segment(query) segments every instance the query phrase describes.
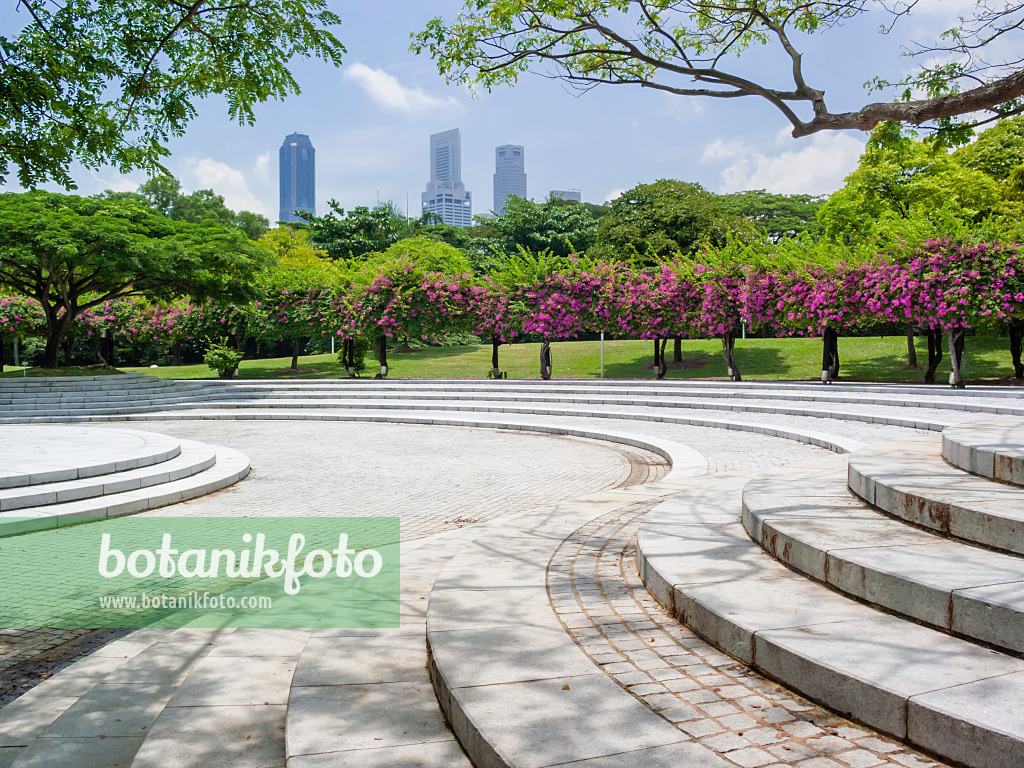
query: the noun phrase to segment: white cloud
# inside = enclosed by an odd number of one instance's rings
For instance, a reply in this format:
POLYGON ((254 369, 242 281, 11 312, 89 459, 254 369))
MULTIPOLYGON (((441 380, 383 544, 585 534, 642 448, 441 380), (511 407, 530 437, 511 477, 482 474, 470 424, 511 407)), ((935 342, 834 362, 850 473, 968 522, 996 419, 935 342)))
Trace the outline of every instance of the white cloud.
POLYGON ((702 156, 702 162, 732 161, 721 173, 721 192, 762 189, 775 193, 798 194, 828 194, 840 187, 844 178, 855 168, 864 148, 864 142, 846 133, 821 132, 799 142, 799 149, 790 149, 774 155, 767 155, 743 141, 723 141, 719 139, 707 145, 702 156))
POLYGON ((627 190, 623 188, 614 189, 606 194, 603 201, 605 203, 609 203, 617 198, 623 194, 627 190))
POLYGON ((223 163, 211 158, 193 158, 186 161, 187 171, 196 182, 194 186, 197 189, 211 189, 217 194, 223 196, 228 207, 236 211, 247 210, 271 217, 271 211, 266 202, 255 196, 250 190, 243 173, 223 163))
POLYGON ((259 156, 256 161, 255 168, 255 174, 258 179, 265 183, 269 183, 270 179, 270 168, 271 152, 267 150, 267 152, 259 156))
POLYGON ((418 87, 411 88, 403 85, 393 76, 378 68, 372 68, 357 61, 345 68, 342 77, 353 81, 367 93, 375 103, 386 109, 410 113, 423 112, 440 108, 461 106, 454 97, 437 97, 428 94, 418 87))

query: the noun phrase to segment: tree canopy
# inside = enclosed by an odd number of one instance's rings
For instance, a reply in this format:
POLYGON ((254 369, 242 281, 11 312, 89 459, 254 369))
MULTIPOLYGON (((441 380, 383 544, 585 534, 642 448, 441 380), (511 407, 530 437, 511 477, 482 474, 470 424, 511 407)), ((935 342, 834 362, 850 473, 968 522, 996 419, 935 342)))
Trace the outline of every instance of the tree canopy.
POLYGON ((413 51, 430 53, 448 81, 490 87, 512 84, 530 68, 584 90, 602 84, 629 84, 680 95, 730 99, 752 97, 767 100, 791 123, 795 138, 824 130, 869 129, 886 120, 953 128, 955 118, 978 122, 972 114, 987 110, 998 116, 1024 111, 1024 60, 1018 44, 1001 57, 1000 50, 1024 22, 1024 8, 1018 3, 975 3, 954 27, 934 41, 907 45, 907 54, 919 54, 919 67, 890 81, 882 72, 870 84, 876 89, 895 91, 903 100, 868 103, 853 112, 830 112, 821 73, 808 72, 799 47, 808 35, 835 34, 837 29, 854 18, 869 13, 884 14, 883 33, 913 13, 916 3, 870 3, 858 0, 817 3, 789 0, 729 3, 700 0, 469 0, 452 20, 433 19, 414 38, 413 51), (758 60, 758 71, 773 71, 770 61, 789 73, 792 81, 777 88, 749 73, 747 52, 758 60))
POLYGON ((18 292, 39 302, 47 320, 47 340, 44 365, 56 367, 59 344, 73 321, 83 311, 122 297, 138 295, 169 299, 181 295, 199 298, 244 299, 255 276, 266 266, 271 256, 240 232, 212 224, 200 225, 173 221, 135 201, 92 198, 38 192, 0 194, 0 232, 5 246, 0 253, 0 280, 18 292))
POLYGON ((687 255, 695 253, 704 245, 723 245, 731 229, 745 237, 753 235, 753 227, 747 220, 724 212, 717 196, 695 183, 663 179, 650 184, 640 184, 611 201, 609 211, 599 222, 596 245, 591 253, 600 259, 639 259, 647 263, 671 257, 678 252, 687 255))
POLYGON ((13 165, 25 188, 50 181, 74 188, 68 168, 76 160, 93 169, 109 163, 123 173, 133 169, 160 170, 169 138, 182 135, 196 113, 195 100, 214 94, 224 95, 231 118, 245 124, 254 123, 254 105, 300 91, 287 66, 294 56, 315 56, 339 65, 344 48, 329 29, 341 22, 323 0, 262 0, 258 3, 217 3, 210 0, 170 3, 159 0, 21 0, 16 7, 24 12, 25 26, 18 33, 0 36, 0 79, 5 85, 0 110, 0 182, 5 181, 13 165))
POLYGON ((771 242, 777 243, 786 237, 797 237, 804 234, 815 235, 819 227, 816 216, 819 209, 825 203, 825 198, 804 194, 794 194, 790 195, 770 193, 763 190, 752 190, 718 195, 717 201, 723 213, 742 217, 751 220, 758 230, 766 234, 771 242))
POLYGON ((182 194, 179 182, 171 176, 163 175, 152 178, 140 186, 138 192, 153 208, 172 220, 195 223, 212 222, 240 230, 253 240, 257 240, 269 230, 270 224, 266 217, 249 211, 236 212, 228 208, 222 196, 209 189, 198 190, 189 194, 182 194))
POLYGON ((506 199, 504 213, 488 222, 492 230, 496 250, 507 256, 517 253, 520 248, 533 253, 549 251, 557 257, 585 251, 593 245, 597 232, 597 221, 587 208, 580 204, 574 203, 567 205, 563 201, 551 200, 539 203, 512 195, 506 199))

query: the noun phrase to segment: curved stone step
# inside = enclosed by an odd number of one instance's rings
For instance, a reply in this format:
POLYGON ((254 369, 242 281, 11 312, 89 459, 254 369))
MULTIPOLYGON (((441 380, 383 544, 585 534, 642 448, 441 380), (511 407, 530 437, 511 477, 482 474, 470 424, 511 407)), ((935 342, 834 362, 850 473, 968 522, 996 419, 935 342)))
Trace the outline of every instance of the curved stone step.
POLYGON ((893 612, 965 637, 1024 654, 1024 559, 945 539, 881 515, 848 493, 842 459, 833 467, 809 469, 780 469, 753 479, 745 486, 742 496, 743 524, 749 536, 778 561, 843 593, 893 612))
POLYGON ((220 490, 242 479, 248 474, 250 467, 248 458, 240 452, 227 447, 212 446, 216 459, 211 467, 189 476, 139 489, 114 493, 87 499, 29 507, 0 514, 0 536, 4 536, 85 522, 90 519, 128 515, 184 501, 220 490))
MULTIPOLYGON (((431 677, 444 714, 474 765, 492 768, 525 768, 636 765, 726 768, 730 765, 707 747, 695 742, 616 683, 581 650, 559 622, 547 598, 548 560, 563 538, 596 513, 570 503, 559 510, 523 516, 516 523, 493 527, 466 547, 444 569, 431 590, 426 620, 431 677)), ((565 586, 554 582, 554 590, 565 586)))
POLYGON ((946 461, 968 472, 1009 484, 1024 486, 1024 420, 1002 419, 998 421, 983 421, 963 423, 943 430, 942 454, 946 461))
POLYGON ((638 541, 638 556, 644 581, 655 596, 691 628, 724 651, 828 707, 946 759, 976 768, 1007 768, 1024 764, 1024 711, 1016 704, 1024 698, 1024 661, 878 611, 844 597, 797 574, 768 556, 747 536, 739 520, 742 482, 726 477, 711 480, 701 491, 692 491, 663 503, 642 522, 638 541))
POLYGON ((215 449, 202 443, 189 440, 179 440, 180 453, 172 459, 140 468, 62 482, 48 483, 5 489, 0 489, 0 512, 9 512, 15 510, 86 499, 149 487, 178 480, 196 474, 212 467, 216 461, 215 449))
POLYGON ((876 443, 855 451, 849 459, 848 484, 854 493, 869 503, 898 518, 950 536, 1002 551, 1024 554, 1024 490, 970 474, 945 462, 941 453, 942 437, 926 437, 876 443))
POLYGON ((76 427, 4 426, 2 430, 3 439, 0 443, 0 488, 13 488, 87 478, 149 466, 170 460, 180 454, 180 440, 161 434, 125 429, 100 431, 93 429, 76 427))

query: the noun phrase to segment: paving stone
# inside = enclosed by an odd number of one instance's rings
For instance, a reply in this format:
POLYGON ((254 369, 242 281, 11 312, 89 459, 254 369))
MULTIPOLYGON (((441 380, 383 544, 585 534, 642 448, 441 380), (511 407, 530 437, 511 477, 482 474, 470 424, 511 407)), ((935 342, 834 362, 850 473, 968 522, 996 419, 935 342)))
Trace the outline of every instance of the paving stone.
POLYGON ((39 736, 45 738, 111 737, 145 737, 174 691, 173 686, 137 685, 109 685, 101 684, 95 686, 42 731, 39 736))
POLYGON ((204 658, 194 666, 168 702, 167 707, 241 706, 248 705, 284 705, 288 703, 289 691, 296 662, 294 658, 211 656, 204 658))
POLYGON ((284 736, 285 706, 226 706, 170 707, 163 710, 131 764, 132 768, 248 768, 258 766, 262 768, 283 768, 285 763, 284 736))
POLYGON ((397 765, 406 768, 473 768, 454 738, 443 741, 429 742, 409 746, 387 747, 345 752, 335 752, 291 757, 288 761, 288 768, 335 768, 339 765, 358 761, 359 768, 392 768, 397 765))
MULTIPOLYGON (((73 766, 77 768, 129 768, 135 765, 134 758, 144 740, 140 737, 100 738, 55 738, 39 739, 23 749, 12 763, 13 768, 54 768, 54 766, 73 766)), ((173 762, 164 762, 163 766, 172 766, 173 762)))
POLYGON ((309 686, 406 682, 427 683, 425 639, 417 635, 386 635, 379 637, 358 637, 349 642, 339 641, 338 637, 319 637, 310 639, 295 671, 292 681, 293 686, 309 686))

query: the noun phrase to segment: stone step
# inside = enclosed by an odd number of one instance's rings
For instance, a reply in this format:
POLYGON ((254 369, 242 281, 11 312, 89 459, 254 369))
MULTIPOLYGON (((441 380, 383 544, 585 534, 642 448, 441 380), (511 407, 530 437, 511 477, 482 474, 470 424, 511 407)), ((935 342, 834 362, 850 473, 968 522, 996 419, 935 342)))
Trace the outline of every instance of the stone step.
POLYGON ((0 444, 0 490, 88 478, 150 466, 171 460, 180 454, 180 440, 156 433, 125 429, 100 431, 83 427, 19 426, 5 426, 0 444))
MULTIPOLYGON (((168 412, 198 409, 338 409, 416 410, 557 415, 695 424, 700 423, 701 417, 677 415, 689 411, 719 410, 730 412, 840 419, 938 431, 949 425, 950 421, 899 416, 862 409, 848 411, 826 410, 796 406, 768 406, 731 401, 723 405, 696 401, 676 407, 662 407, 658 402, 633 404, 633 411, 619 411, 563 401, 523 404, 518 400, 464 400, 454 397, 421 399, 407 396, 401 399, 352 399, 330 398, 284 399, 265 398, 217 400, 199 399, 166 404, 162 409, 168 412)), ((85 416, 122 415, 151 412, 158 409, 150 406, 125 406, 108 408, 28 409, 15 416, 0 416, 0 423, 19 423, 28 421, 72 419, 85 416)))
POLYGON ((186 477, 134 490, 118 492, 92 498, 30 507, 0 513, 0 537, 85 522, 89 519, 122 516, 181 502, 220 490, 244 478, 250 470, 248 458, 240 452, 226 447, 210 446, 215 454, 215 462, 208 468, 186 477))
POLYGON ((703 489, 688 492, 662 503, 641 524, 638 541, 638 558, 642 577, 653 594, 684 623, 724 651, 829 708, 892 735, 940 757, 973 768, 1007 768, 1024 764, 1024 711, 1016 704, 1024 698, 1024 661, 857 603, 797 574, 767 555, 747 535, 739 519, 743 482, 732 476, 710 480, 703 489))
MULTIPOLYGON (((177 420, 299 420, 369 422, 476 427, 492 429, 521 430, 586 437, 593 435, 605 436, 610 431, 606 429, 578 428, 550 423, 546 420, 512 419, 495 417, 459 416, 459 410, 403 409, 319 408, 315 409, 259 408, 255 406, 243 409, 217 409, 201 408, 130 415, 89 415, 70 417, 41 417, 37 419, 13 420, 0 419, 0 423, 49 423, 65 421, 73 423, 124 421, 139 422, 177 420)), ((650 421, 743 431, 785 438, 814 445, 839 453, 848 453, 861 447, 866 443, 848 436, 774 424, 699 416, 671 416, 648 414, 639 419, 635 414, 608 412, 590 413, 567 410, 556 414, 571 418, 592 416, 612 420, 645 422, 650 421)), ((631 439, 636 440, 644 431, 633 431, 631 439)), ((649 441, 640 437, 637 446, 649 441)), ((538 415, 537 411, 530 410, 526 415, 538 415)))
POLYGON ((206 388, 201 385, 190 382, 175 383, 169 386, 106 389, 98 390, 77 390, 57 393, 49 392, 0 393, 0 406, 10 406, 58 403, 102 403, 114 400, 144 400, 148 398, 162 398, 177 395, 190 395, 203 392, 206 388))
POLYGON ((850 489, 863 500, 896 517, 949 536, 1002 551, 1024 555, 1024 490, 970 474, 945 462, 941 454, 942 438, 938 435, 876 443, 854 452, 849 461, 848 480, 850 489))
MULTIPOLYGON (((936 395, 933 389, 929 398, 907 392, 883 395, 855 392, 841 393, 820 387, 815 391, 794 390, 784 387, 777 389, 738 389, 726 384, 713 388, 683 384, 671 387, 649 386, 650 382, 630 382, 624 385, 612 383, 587 386, 534 384, 498 382, 432 381, 427 382, 390 380, 383 382, 370 382, 363 380, 333 380, 305 381, 246 382, 246 389, 277 397, 299 397, 315 393, 319 396, 332 393, 345 397, 382 396, 399 396, 412 390, 420 396, 430 392, 450 397, 452 393, 514 397, 541 395, 552 398, 572 397, 575 401, 627 403, 636 400, 683 398, 695 398, 700 400, 731 399, 735 398, 771 401, 799 400, 803 402, 915 407, 1003 414, 1024 414, 1024 402, 1015 403, 1006 399, 985 403, 970 399, 936 395)), ((230 392, 242 386, 225 382, 210 382, 209 388, 230 392)))
POLYGON ((848 493, 844 460, 838 457, 834 467, 782 469, 754 478, 745 486, 742 497, 743 525, 750 537, 779 562, 842 593, 892 612, 965 637, 1015 652, 1024 653, 1024 559, 949 540, 882 515, 848 493))
POLYGON ((555 615, 547 593, 566 589, 569 574, 548 572, 548 562, 561 541, 587 520, 622 503, 610 495, 601 503, 574 502, 493 525, 452 559, 433 585, 427 611, 427 636, 431 679, 445 716, 474 765, 492 768, 587 768, 591 766, 686 766, 690 768, 726 768, 731 765, 705 746, 689 740, 686 735, 618 684, 579 648, 555 615))
POLYGON ((0 392, 47 391, 72 391, 96 389, 144 387, 149 386, 167 386, 174 381, 136 373, 125 373, 99 376, 67 377, 10 377, 0 379, 0 392))
POLYGON ((180 454, 172 459, 140 468, 62 482, 38 484, 17 488, 0 489, 0 512, 4 512, 38 506, 79 500, 144 488, 177 480, 196 474, 212 467, 216 460, 215 450, 210 446, 192 440, 180 440, 180 454))
POLYGON ((968 472, 1009 484, 1024 486, 1024 420, 1001 419, 997 421, 982 421, 962 423, 954 427, 948 427, 943 433, 942 454, 946 461, 968 472))

